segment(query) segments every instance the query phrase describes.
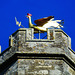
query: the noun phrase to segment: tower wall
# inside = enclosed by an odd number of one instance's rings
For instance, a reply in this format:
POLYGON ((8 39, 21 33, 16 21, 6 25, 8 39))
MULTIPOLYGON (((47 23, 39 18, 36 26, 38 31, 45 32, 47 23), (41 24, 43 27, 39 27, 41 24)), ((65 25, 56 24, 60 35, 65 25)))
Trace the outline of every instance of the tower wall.
POLYGON ((34 39, 34 30, 30 28, 26 29, 27 28, 21 28, 18 30, 9 37, 9 48, 7 49, 2 53, 1 52, 0 59, 0 65, 1 63, 0 68, 1 69, 0 72, 1 74, 8 75, 12 74, 13 75, 75 75, 75 53, 71 48, 71 39, 63 30, 59 29, 48 29, 47 32, 47 39, 34 39), (3 65, 7 65, 5 66, 3 68, 3 65))

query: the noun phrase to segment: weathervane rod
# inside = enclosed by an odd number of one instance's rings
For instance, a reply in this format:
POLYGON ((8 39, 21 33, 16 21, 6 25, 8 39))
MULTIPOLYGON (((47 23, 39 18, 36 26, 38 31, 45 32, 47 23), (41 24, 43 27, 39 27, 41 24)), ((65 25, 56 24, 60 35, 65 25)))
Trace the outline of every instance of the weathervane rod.
POLYGON ((39 40, 40 38, 40 29, 39 31, 39 40))
POLYGON ((23 26, 21 27, 26 28, 22 25, 19 26, 23 26))

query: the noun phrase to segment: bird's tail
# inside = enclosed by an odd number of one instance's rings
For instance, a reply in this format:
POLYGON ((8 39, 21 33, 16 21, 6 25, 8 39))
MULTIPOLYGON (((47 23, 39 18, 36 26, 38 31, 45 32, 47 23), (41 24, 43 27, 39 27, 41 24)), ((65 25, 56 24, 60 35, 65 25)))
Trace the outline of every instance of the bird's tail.
POLYGON ((64 21, 63 23, 64 20, 61 20, 60 24, 59 22, 60 25, 59 26, 63 28, 64 21))
POLYGON ((63 28, 64 28, 62 23, 59 23, 59 26, 63 28))

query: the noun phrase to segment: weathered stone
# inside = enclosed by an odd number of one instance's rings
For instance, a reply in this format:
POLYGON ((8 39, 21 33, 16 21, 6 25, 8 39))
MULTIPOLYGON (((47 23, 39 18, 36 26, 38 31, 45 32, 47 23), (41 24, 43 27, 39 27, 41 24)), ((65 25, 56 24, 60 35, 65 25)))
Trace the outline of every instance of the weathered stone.
POLYGON ((0 54, 0 75, 75 75, 75 53, 71 48, 71 40, 69 36, 63 31, 60 29, 48 29, 47 32, 47 39, 34 39, 34 30, 31 28, 21 28, 10 36, 13 36, 9 38, 10 40, 9 48, 5 50, 5 51, 0 54))

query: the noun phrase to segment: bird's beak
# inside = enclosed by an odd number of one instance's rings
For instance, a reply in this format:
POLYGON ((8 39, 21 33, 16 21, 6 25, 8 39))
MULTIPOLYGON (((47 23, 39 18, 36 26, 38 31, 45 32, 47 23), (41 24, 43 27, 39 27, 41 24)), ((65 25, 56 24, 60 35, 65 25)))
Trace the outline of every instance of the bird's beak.
POLYGON ((28 15, 25 16, 28 18, 28 15))

